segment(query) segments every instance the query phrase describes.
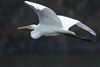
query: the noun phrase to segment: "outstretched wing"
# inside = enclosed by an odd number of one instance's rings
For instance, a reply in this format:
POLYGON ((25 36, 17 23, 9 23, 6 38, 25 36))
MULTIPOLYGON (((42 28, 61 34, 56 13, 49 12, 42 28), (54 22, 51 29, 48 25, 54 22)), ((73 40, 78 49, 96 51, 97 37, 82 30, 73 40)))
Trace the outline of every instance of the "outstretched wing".
POLYGON ((76 25, 81 28, 87 31, 95 36, 96 36, 96 33, 90 28, 84 24, 77 20, 67 17, 59 15, 58 16, 59 18, 62 23, 62 24, 65 30, 66 29, 67 30, 73 26, 76 25))
POLYGON ((50 26, 54 26, 54 25, 58 27, 62 26, 60 21, 55 12, 51 9, 45 6, 35 3, 27 1, 25 1, 25 5, 26 4, 30 7, 35 11, 39 18, 39 22, 41 22, 39 24, 50 26))

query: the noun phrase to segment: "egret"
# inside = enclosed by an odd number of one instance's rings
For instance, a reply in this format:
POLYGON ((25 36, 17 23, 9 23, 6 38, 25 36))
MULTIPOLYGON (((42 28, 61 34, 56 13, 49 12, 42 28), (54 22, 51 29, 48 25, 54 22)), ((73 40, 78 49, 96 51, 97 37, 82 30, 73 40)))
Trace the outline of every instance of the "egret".
POLYGON ((26 5, 27 5, 33 9, 36 13, 38 16, 39 20, 39 24, 35 25, 36 24, 20 27, 17 29, 32 29, 31 33, 31 37, 34 39, 37 39, 41 37, 42 36, 55 36, 61 34, 66 34, 71 35, 75 37, 79 38, 81 38, 77 36, 75 32, 69 30, 69 28, 70 28, 75 25, 76 25, 81 28, 87 31, 93 35, 96 36, 96 34, 92 29, 85 25, 86 24, 81 23, 81 21, 75 19, 60 15, 58 15, 51 9, 43 5, 36 3, 28 1, 24 1, 26 5))

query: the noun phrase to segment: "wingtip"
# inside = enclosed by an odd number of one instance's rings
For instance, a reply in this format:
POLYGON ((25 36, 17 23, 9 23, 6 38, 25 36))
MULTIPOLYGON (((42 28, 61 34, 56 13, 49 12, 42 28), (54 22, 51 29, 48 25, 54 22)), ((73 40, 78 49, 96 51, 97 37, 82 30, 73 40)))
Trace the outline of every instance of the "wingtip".
POLYGON ((97 36, 96 32, 95 34, 92 35, 97 36))
POLYGON ((24 1, 24 3, 27 3, 29 1, 24 1))
POLYGON ((33 7, 38 10, 43 10, 41 9, 47 8, 47 7, 37 3, 29 1, 24 1, 24 3, 32 8, 33 7))
POLYGON ((90 32, 92 35, 97 36, 97 35, 95 31, 90 32))
POLYGON ((24 1, 25 4, 30 4, 32 2, 28 1, 24 1))
POLYGON ((33 2, 29 1, 24 1, 25 4, 29 6, 35 7, 37 5, 33 2))

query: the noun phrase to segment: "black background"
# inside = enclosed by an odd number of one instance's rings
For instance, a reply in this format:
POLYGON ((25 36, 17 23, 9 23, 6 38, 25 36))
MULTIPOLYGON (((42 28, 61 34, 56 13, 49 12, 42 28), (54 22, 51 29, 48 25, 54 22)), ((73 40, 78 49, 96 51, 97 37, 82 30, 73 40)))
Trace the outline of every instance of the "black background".
POLYGON ((74 31, 77 33, 77 34, 88 37, 96 41, 92 43, 90 42, 88 42, 71 37, 63 35, 56 36, 52 37, 42 37, 36 40, 35 40, 30 37, 30 31, 32 30, 17 30, 18 27, 26 25, 34 24, 38 24, 38 18, 34 11, 26 5, 24 4, 24 0, 0 0, 0 61, 1 65, 0 67, 99 67, 100 65, 100 0, 30 0, 33 2, 39 3, 49 7, 54 10, 57 14, 66 16, 74 18, 80 20, 85 24, 91 28, 97 33, 97 37, 96 38, 92 36, 92 35, 81 29, 75 26, 70 29, 74 31))

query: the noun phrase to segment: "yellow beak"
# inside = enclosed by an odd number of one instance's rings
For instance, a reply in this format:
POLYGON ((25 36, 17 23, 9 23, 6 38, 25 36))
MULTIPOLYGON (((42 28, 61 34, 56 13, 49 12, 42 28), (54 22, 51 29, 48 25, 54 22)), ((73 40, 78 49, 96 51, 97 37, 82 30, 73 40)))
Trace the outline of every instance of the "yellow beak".
POLYGON ((24 26, 17 28, 18 29, 28 29, 30 27, 28 26, 24 26))

